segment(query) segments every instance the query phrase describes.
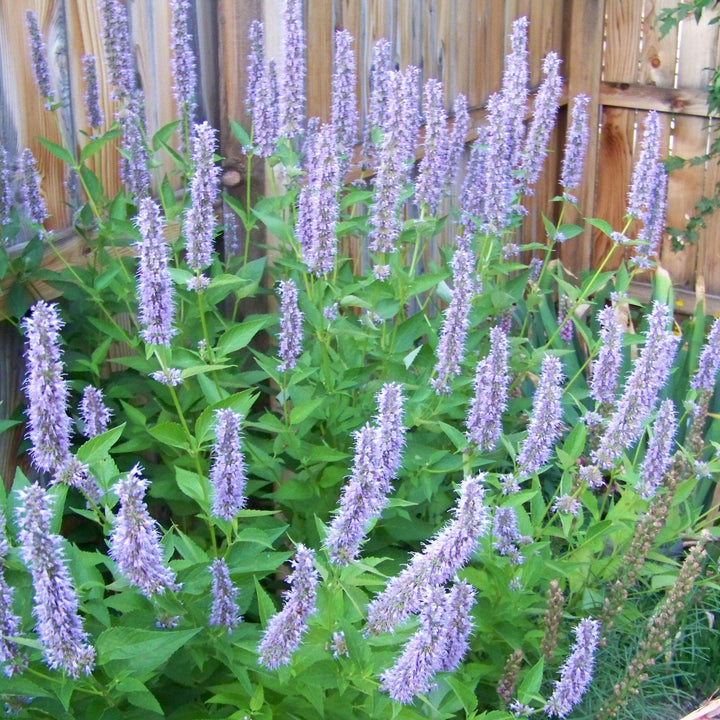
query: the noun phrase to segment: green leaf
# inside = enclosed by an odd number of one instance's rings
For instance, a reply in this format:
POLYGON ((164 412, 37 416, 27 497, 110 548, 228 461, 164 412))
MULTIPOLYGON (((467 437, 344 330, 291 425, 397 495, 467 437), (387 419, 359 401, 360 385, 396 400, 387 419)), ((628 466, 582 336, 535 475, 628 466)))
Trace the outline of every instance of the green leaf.
POLYGON ((178 650, 197 634, 201 632, 203 628, 198 628, 179 631, 165 630, 150 630, 128 627, 115 627, 102 632, 96 642, 98 665, 103 666, 116 661, 122 663, 123 669, 139 675, 153 671, 168 660, 178 650))
POLYGON ((251 138, 242 126, 231 118, 230 123, 231 130, 233 134, 243 147, 247 147, 251 145, 251 138))
POLYGON ((453 443, 458 451, 464 450, 468 445, 468 441, 463 433, 447 423, 441 421, 439 424, 444 433, 453 443))
POLYGON ((202 364, 200 365, 196 365, 182 370, 181 376, 183 380, 201 374, 205 374, 216 371, 225 369, 232 366, 225 364, 202 364))
POLYGON ((174 120, 159 128, 154 134, 152 140, 152 145, 153 151, 157 151, 168 142, 180 124, 181 120, 174 120))
POLYGON ((156 439, 169 446, 182 449, 189 449, 187 437, 181 425, 174 422, 163 422, 149 429, 149 434, 156 439))
POLYGON ((208 480, 195 473, 176 466, 176 481, 179 488, 183 493, 198 503, 204 510, 208 509, 210 493, 210 488, 208 480))
POLYGON ((69 165, 74 166, 75 164, 75 159, 67 149, 42 137, 37 137, 38 141, 51 153, 58 158, 69 165))
POLYGON ((121 436, 126 424, 122 424, 90 439, 83 444, 77 451, 77 457, 80 462, 90 465, 106 457, 109 451, 117 442, 121 436))
POLYGON ((103 187, 101 181, 87 166, 83 165, 79 169, 79 173, 82 179, 85 188, 90 197, 96 205, 101 205, 103 200, 103 187))
POLYGON ((599 229, 606 235, 610 237, 614 231, 612 225, 606 221, 602 219, 593 218, 589 218, 585 221, 590 225, 599 229))
POLYGON ((274 323, 274 319, 267 315, 259 315, 245 318, 240 324, 235 325, 226 331, 220 338, 217 345, 217 352, 220 356, 229 354, 246 347, 256 334, 261 330, 274 323))
POLYGON ((409 369, 417 356, 422 349, 424 345, 420 345, 406 355, 403 359, 403 363, 407 369, 409 369))
POLYGON ((298 404, 290 411, 290 421, 291 425, 299 424, 309 417, 316 409, 326 402, 326 397, 318 397, 309 401, 298 404))
POLYGON ((273 616, 276 612, 275 606, 268 594, 262 587, 256 577, 253 577, 257 596, 259 613, 262 624, 266 626, 269 618, 273 616))
POLYGON ((229 408, 241 415, 244 419, 257 398, 257 393, 251 389, 247 389, 216 402, 205 408, 198 418, 195 425, 195 434, 197 442, 201 444, 207 440, 211 432, 211 428, 215 422, 215 410, 229 408))
POLYGON ((544 657, 541 657, 537 663, 528 671, 518 689, 518 697, 521 702, 526 702, 531 699, 531 696, 538 692, 541 686, 544 666, 544 657))
POLYGON ((255 216, 263 223, 271 234, 281 239, 288 240, 292 240, 292 231, 288 223, 278 216, 273 214, 263 212, 253 208, 252 211, 255 216))
POLYGON ((127 677, 121 680, 116 687, 116 690, 122 693, 127 699, 129 703, 135 706, 155 713, 164 717, 164 711, 155 697, 142 682, 135 678, 127 677))
POLYGON ((120 128, 112 128, 99 137, 91 139, 80 151, 80 162, 83 163, 88 159, 99 152, 107 143, 118 137, 121 133, 120 128))

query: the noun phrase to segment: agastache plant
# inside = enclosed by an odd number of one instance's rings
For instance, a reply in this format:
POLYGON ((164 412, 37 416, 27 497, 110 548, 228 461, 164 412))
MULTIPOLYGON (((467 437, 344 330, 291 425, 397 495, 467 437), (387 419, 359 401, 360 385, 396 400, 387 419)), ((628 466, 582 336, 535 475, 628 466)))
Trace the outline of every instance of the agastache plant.
POLYGON ((572 193, 579 188, 583 177, 583 170, 589 136, 589 121, 587 108, 591 98, 582 94, 576 96, 573 100, 570 112, 570 117, 563 156, 560 179, 560 183, 563 189, 563 197, 570 202, 577 202, 577 198, 572 193))
POLYGON ((5 223, 10 223, 10 212, 13 206, 13 182, 14 170, 7 150, 0 139, 0 222, 5 223))
POLYGON ((114 87, 114 97, 122 99, 129 97, 133 92, 136 86, 133 56, 131 46, 129 18, 124 0, 98 0, 98 11, 101 18, 101 29, 110 82, 114 87))
POLYGON ((497 325, 490 332, 490 349, 488 355, 477 363, 474 381, 474 394, 469 406, 466 422, 466 438, 481 451, 491 451, 495 446, 502 432, 502 415, 507 405, 507 393, 511 377, 508 371, 509 345, 507 334, 497 325))
POLYGON ((343 168, 347 167, 351 159, 358 133, 358 115, 355 91, 356 81, 356 63, 353 48, 353 36, 346 30, 336 30, 334 38, 334 71, 331 84, 332 91, 331 118, 331 123, 335 129, 339 150, 346 158, 343 164, 343 168))
POLYGON ((213 488, 212 515, 230 522, 245 505, 246 466, 242 451, 240 430, 243 417, 230 409, 218 409, 216 413, 216 441, 213 452, 214 458, 210 473, 210 478, 213 488))
POLYGON ((305 31, 303 21, 303 0, 285 0, 282 15, 282 31, 283 39, 279 97, 280 119, 280 129, 283 136, 291 139, 300 133, 305 125, 305 102, 306 56, 307 49, 305 31))
POLYGON ((585 618, 574 629, 576 640, 569 656, 562 666, 560 679, 556 681, 553 693, 545 706, 544 710, 548 717, 565 718, 570 712, 573 707, 579 703, 592 679, 595 659, 595 654, 599 638, 599 622, 590 618, 585 618))
POLYGON ((591 366, 591 375, 589 383, 591 396, 599 404, 614 405, 619 378, 619 373, 622 362, 622 348, 624 332, 616 316, 616 309, 611 305, 607 305, 598 314, 598 321, 600 325, 600 336, 602 343, 596 357, 591 366))
POLYGON ((278 365, 278 370, 282 372, 294 367, 298 358, 302 352, 302 330, 303 314, 298 307, 298 291, 295 282, 290 278, 279 283, 279 292, 281 299, 280 314, 280 330, 278 355, 281 361, 278 365))
POLYGON ((470 612, 476 600, 476 590, 465 580, 453 584, 446 597, 444 610, 447 616, 446 635, 447 641, 445 653, 439 667, 440 671, 452 671, 458 668, 469 650, 469 640, 473 627, 470 612))
POLYGON ((26 10, 26 24, 30 42, 31 60, 31 66, 33 73, 40 95, 45 99, 47 109, 52 103, 54 94, 52 88, 48 63, 47 58, 47 49, 40 30, 37 15, 31 10, 26 10))
POLYGON ((414 553, 405 569, 397 576, 390 579, 385 589, 372 600, 368 607, 366 635, 375 635, 392 630, 421 607, 423 590, 429 586, 445 584, 455 572, 468 562, 477 545, 479 538, 488 532, 490 524, 488 510, 484 503, 484 487, 485 475, 481 474, 465 479, 460 487, 458 504, 454 511, 455 516, 424 548, 422 552, 414 553))
POLYGON ((172 52, 171 57, 171 68, 174 81, 173 92, 177 105, 179 115, 187 122, 191 120, 194 114, 196 106, 196 79, 195 75, 196 63, 189 26, 189 17, 190 5, 189 0, 170 0, 171 18, 170 40, 172 52))
POLYGON ((18 163, 20 178, 19 194, 23 204, 26 216, 33 222, 39 225, 49 216, 45 203, 40 191, 40 179, 37 170, 35 157, 29 148, 25 148, 20 155, 18 163))
POLYGON ((86 112, 87 123, 90 128, 101 128, 104 122, 104 114, 100 106, 100 101, 96 60, 95 56, 91 55, 83 55, 81 60, 85 85, 84 99, 86 112))
POLYGON ((107 430, 108 423, 111 416, 111 412, 104 403, 102 390, 89 385, 84 388, 82 398, 80 404, 80 413, 84 424, 83 433, 86 437, 91 438, 103 433, 107 430))
POLYGON ((716 318, 708 334, 699 358, 697 370, 690 383, 691 388, 700 392, 712 392, 714 388, 718 369, 720 366, 720 318, 716 318))
POLYGON ((211 264, 215 226, 214 204, 219 194, 219 177, 220 169, 214 164, 214 155, 216 147, 215 130, 206 122, 194 125, 192 141, 192 159, 194 170, 190 186, 190 195, 191 203, 185 215, 184 231, 186 238, 186 258, 189 267, 196 272, 196 276, 189 284, 189 288, 198 291, 204 288, 208 279, 199 273, 211 264))
POLYGON ((562 428, 562 406, 561 402, 563 373, 562 364, 559 358, 547 355, 542 362, 541 374, 533 400, 533 410, 526 437, 517 456, 517 472, 520 477, 526 477, 538 471, 548 462, 555 442, 562 428))
POLYGON ((6 582, 4 570, 9 549, 6 533, 6 520, 4 514, 0 510, 0 661, 3 665, 3 673, 8 677, 22 672, 27 664, 27 660, 19 645, 9 638, 21 635, 21 618, 13 613, 13 589, 6 582))
POLYGON ((180 589, 175 577, 175 573, 164 565, 159 533, 155 520, 150 516, 144 499, 149 483, 142 475, 142 469, 139 464, 134 466, 124 479, 117 482, 112 489, 119 499, 120 507, 114 520, 114 526, 109 539, 109 556, 115 560, 119 572, 132 584, 138 587, 142 593, 148 597, 163 593, 167 590, 176 591, 180 589))
POLYGON ((426 206, 429 213, 433 214, 437 212, 450 170, 448 165, 449 157, 449 138, 446 128, 447 118, 443 104, 443 87, 440 81, 432 78, 425 81, 423 96, 423 110, 425 129, 425 152, 419 164, 418 177, 416 184, 416 200, 422 206, 426 206))
POLYGON ((313 551, 302 544, 298 544, 295 556, 291 562, 293 570, 285 581, 291 586, 284 594, 285 602, 283 609, 271 618, 258 648, 258 663, 264 665, 271 670, 290 662, 292 653, 297 649, 307 628, 308 617, 316 611, 316 591, 319 580, 319 574, 315 568, 313 551))
POLYGON ((380 39, 375 42, 372 53, 370 73, 370 87, 369 104, 365 130, 363 153, 366 157, 373 159, 379 146, 373 139, 373 130, 378 131, 382 134, 388 131, 388 117, 389 101, 392 90, 392 68, 390 58, 391 45, 387 39, 380 39))
POLYGON ((124 98, 126 105, 115 114, 122 132, 121 144, 124 154, 120 161, 120 177, 130 195, 136 198, 144 198, 150 194, 149 154, 146 141, 147 133, 147 127, 145 115, 145 99, 143 91, 139 88, 134 90, 124 98))
POLYGON ((29 569, 32 577, 34 596, 33 614, 37 622, 36 628, 47 664, 52 668, 63 669, 72 679, 92 672, 95 660, 95 651, 87 641, 88 637, 81 618, 78 614, 79 601, 67 567, 62 537, 51 532, 51 522, 52 518, 51 499, 47 492, 36 483, 21 492, 17 516, 22 559, 29 569))
POLYGON ((174 311, 173 295, 174 290, 168 267, 169 248, 165 241, 163 234, 164 223, 158 206, 150 197, 140 201, 137 223, 141 238, 136 247, 138 252, 137 284, 139 305, 139 318, 142 326, 141 335, 146 343, 157 345, 168 346, 175 331, 173 327, 174 311))
POLYGON ((215 558, 209 569, 212 575, 212 605, 209 620, 209 625, 225 627, 229 633, 243 621, 239 613, 239 609, 235 601, 237 590, 233 585, 230 578, 229 569, 225 560, 221 558, 215 558))
POLYGON ((655 495, 662 482, 663 477, 670 466, 677 424, 674 406, 672 400, 668 399, 661 403, 657 413, 656 419, 652 427, 652 436, 648 445, 644 460, 640 470, 640 481, 636 489, 641 498, 647 499, 655 495))

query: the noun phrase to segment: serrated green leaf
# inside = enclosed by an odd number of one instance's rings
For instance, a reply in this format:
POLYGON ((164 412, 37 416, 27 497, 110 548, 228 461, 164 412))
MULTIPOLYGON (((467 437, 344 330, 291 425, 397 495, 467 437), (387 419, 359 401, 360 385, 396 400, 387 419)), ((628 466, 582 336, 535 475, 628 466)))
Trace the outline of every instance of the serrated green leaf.
POLYGON ((39 137, 37 138, 40 143, 44 147, 56 157, 71 166, 75 166, 75 159, 67 149, 43 137, 39 137))
POLYGON ((83 444, 77 451, 77 459, 82 463, 90 465, 103 459, 117 442, 121 436, 126 424, 122 424, 90 439, 83 444))
POLYGON ((120 128, 112 128, 99 137, 91 139, 88 143, 81 148, 80 155, 80 162, 83 163, 88 159, 99 152, 107 143, 118 137, 121 133, 120 128))
POLYGON ((184 449, 189 449, 188 439, 181 425, 174 422, 163 422, 147 430, 151 436, 166 445, 177 448, 184 449))
POLYGON ((217 345, 217 353, 221 356, 226 355, 246 347, 256 334, 265 328, 273 324, 275 320, 270 316, 264 315, 246 317, 241 323, 235 325, 226 331, 220 338, 217 345))

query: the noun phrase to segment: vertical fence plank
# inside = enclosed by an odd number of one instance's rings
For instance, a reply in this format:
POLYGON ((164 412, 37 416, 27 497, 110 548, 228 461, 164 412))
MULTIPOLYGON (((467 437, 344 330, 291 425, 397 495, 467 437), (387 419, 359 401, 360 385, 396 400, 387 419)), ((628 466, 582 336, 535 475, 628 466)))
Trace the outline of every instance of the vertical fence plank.
POLYGON ((307 55, 307 112, 308 118, 318 116, 324 123, 330 120, 330 92, 333 61, 333 8, 331 0, 313 0, 306 3, 307 55))

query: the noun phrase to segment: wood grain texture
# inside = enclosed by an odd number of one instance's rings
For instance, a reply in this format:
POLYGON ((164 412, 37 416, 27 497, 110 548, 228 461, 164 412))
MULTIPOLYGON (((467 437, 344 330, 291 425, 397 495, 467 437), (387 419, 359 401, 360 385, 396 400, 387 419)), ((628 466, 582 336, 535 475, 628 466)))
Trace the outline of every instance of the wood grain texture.
MULTIPOLYGON (((0 419, 9 419, 23 401, 23 395, 21 388, 24 375, 23 344, 22 337, 19 330, 7 322, 0 322, 0 398, 3 402, 0 406, 0 419)), ((6 490, 10 488, 13 482, 18 462, 18 450, 25 433, 24 425, 18 425, 0 434, 0 477, 6 490)))

